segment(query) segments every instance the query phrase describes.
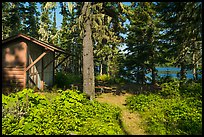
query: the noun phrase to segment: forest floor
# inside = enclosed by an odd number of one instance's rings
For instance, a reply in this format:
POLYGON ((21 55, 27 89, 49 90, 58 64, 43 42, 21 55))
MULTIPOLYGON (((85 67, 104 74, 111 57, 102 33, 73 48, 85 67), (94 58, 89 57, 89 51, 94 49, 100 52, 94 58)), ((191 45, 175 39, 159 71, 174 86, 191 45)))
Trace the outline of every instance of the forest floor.
POLYGON ((122 121, 122 125, 126 134, 131 135, 146 135, 146 134, 141 123, 141 118, 139 114, 135 112, 131 112, 125 105, 126 105, 126 103, 125 101, 127 97, 133 95, 128 93, 127 93, 119 95, 114 95, 111 93, 102 93, 101 95, 97 96, 96 100, 102 103, 107 103, 111 105, 118 106, 122 110, 121 114, 122 113, 121 119, 122 121))

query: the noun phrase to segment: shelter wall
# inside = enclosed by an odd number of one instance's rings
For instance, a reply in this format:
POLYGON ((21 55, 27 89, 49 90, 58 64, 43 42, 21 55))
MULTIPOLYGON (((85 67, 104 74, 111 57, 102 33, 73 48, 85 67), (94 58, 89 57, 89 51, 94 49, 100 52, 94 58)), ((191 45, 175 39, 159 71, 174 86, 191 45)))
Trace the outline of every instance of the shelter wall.
POLYGON ((9 42, 5 44, 3 44, 2 49, 2 86, 5 87, 11 87, 17 85, 22 88, 25 86, 26 74, 25 76, 26 58, 27 44, 20 39, 17 41, 13 42, 9 42))
MULTIPOLYGON (((38 62, 27 71, 27 87, 32 87, 36 86, 36 87, 40 88, 42 87, 41 83, 42 77, 42 60, 39 60, 38 62)), ((27 63, 27 67, 32 63, 42 54, 43 50, 43 48, 29 41, 26 41, 26 42, 28 46, 27 59, 28 57, 27 63)))
MULTIPOLYGON (((42 82, 43 81, 45 85, 50 86, 52 86, 53 82, 53 63, 52 63, 46 67, 48 68, 44 69, 44 68, 53 58, 54 53, 50 51, 32 67, 28 70, 27 75, 27 83, 28 87, 31 87, 36 86, 40 89, 43 87, 42 82)), ((27 41, 28 45, 28 53, 27 58, 28 56, 27 66, 28 66, 38 58, 45 50, 46 49, 36 44, 29 41, 27 41)))
POLYGON ((44 81, 47 86, 52 86, 53 85, 54 73, 54 67, 53 69, 54 65, 53 63, 54 61, 46 67, 46 65, 51 61, 54 59, 54 52, 49 52, 44 56, 43 61, 44 66, 43 64, 43 66, 47 68, 44 69, 44 81))

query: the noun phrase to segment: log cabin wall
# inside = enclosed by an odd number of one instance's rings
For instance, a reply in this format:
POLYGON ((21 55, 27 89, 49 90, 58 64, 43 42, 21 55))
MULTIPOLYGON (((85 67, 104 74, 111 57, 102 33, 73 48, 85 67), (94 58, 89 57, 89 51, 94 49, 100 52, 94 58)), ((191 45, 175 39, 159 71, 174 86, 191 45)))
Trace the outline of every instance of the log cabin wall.
POLYGON ((9 42, 7 43, 2 45, 2 87, 10 87, 17 86, 21 88, 24 88, 26 83, 26 75, 25 71, 26 63, 26 58, 27 44, 21 39, 19 39, 13 42, 9 42))

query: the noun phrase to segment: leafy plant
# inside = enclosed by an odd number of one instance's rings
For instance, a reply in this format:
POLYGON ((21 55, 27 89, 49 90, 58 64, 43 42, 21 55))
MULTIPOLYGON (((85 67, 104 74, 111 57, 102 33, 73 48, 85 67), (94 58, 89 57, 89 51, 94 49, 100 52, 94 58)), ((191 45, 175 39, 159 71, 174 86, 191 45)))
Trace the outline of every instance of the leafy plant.
POLYGON ((26 89, 15 94, 11 94, 8 96, 2 95, 2 105, 3 109, 2 120, 2 133, 5 135, 34 135, 32 134, 41 135, 48 135, 52 134, 57 135, 67 134, 65 135, 74 134, 87 134, 91 135, 106 134, 124 134, 120 126, 119 121, 120 109, 106 104, 101 104, 96 101, 91 101, 87 99, 85 94, 79 91, 65 90, 67 91, 59 90, 58 89, 58 93, 52 101, 50 101, 42 94, 34 93, 32 89, 26 89), (26 114, 22 115, 18 115, 15 111, 19 112, 16 106, 19 106, 20 109, 25 110, 26 114), (28 101, 28 107, 25 105, 28 101))
POLYGON ((55 85, 59 88, 65 89, 70 88, 71 84, 77 84, 82 83, 82 77, 79 75, 72 74, 60 72, 58 72, 55 76, 55 85))
POLYGON ((101 81, 106 82, 104 81, 108 82, 111 78, 110 75, 104 74, 102 75, 97 75, 96 78, 97 81, 101 81))
POLYGON ((126 101, 127 105, 130 110, 140 112, 146 125, 146 130, 151 134, 171 135, 169 134, 177 135, 193 135, 202 134, 202 102, 201 98, 198 98, 197 94, 190 94, 190 92, 196 93, 200 93, 201 87, 198 83, 193 86, 187 85, 184 89, 180 89, 178 85, 179 81, 173 81, 175 82, 164 83, 162 86, 163 89, 156 94, 151 93, 147 95, 141 94, 129 97, 126 101), (189 93, 188 94, 184 96, 185 93, 189 93), (183 91, 185 88, 185 92, 183 91))
POLYGON ((97 75, 96 78, 96 82, 103 81, 101 82, 106 83, 110 85, 113 84, 118 84, 123 85, 128 82, 126 81, 128 80, 123 79, 125 78, 117 77, 113 77, 109 75, 105 74, 101 75, 97 75))
POLYGON ((202 83, 198 83, 191 81, 187 82, 184 86, 181 87, 181 90, 180 90, 183 97, 194 97, 198 99, 202 100, 202 83))
POLYGON ((162 89, 158 91, 158 94, 162 96, 167 98, 174 97, 178 97, 181 95, 179 94, 180 82, 178 80, 174 80, 170 82, 168 82, 161 84, 161 87, 162 89))

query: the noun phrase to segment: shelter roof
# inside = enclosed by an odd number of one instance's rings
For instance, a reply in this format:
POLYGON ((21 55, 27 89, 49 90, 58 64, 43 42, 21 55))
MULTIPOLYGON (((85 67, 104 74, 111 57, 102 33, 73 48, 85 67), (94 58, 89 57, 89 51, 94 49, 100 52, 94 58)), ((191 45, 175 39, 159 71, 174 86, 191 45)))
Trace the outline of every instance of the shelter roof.
POLYGON ((50 50, 54 52, 58 52, 66 54, 66 53, 63 49, 56 46, 52 44, 49 44, 45 42, 38 40, 32 37, 28 36, 24 34, 19 34, 12 36, 6 39, 2 40, 2 44, 6 44, 5 43, 13 41, 17 39, 22 38, 30 41, 38 45, 50 50))

